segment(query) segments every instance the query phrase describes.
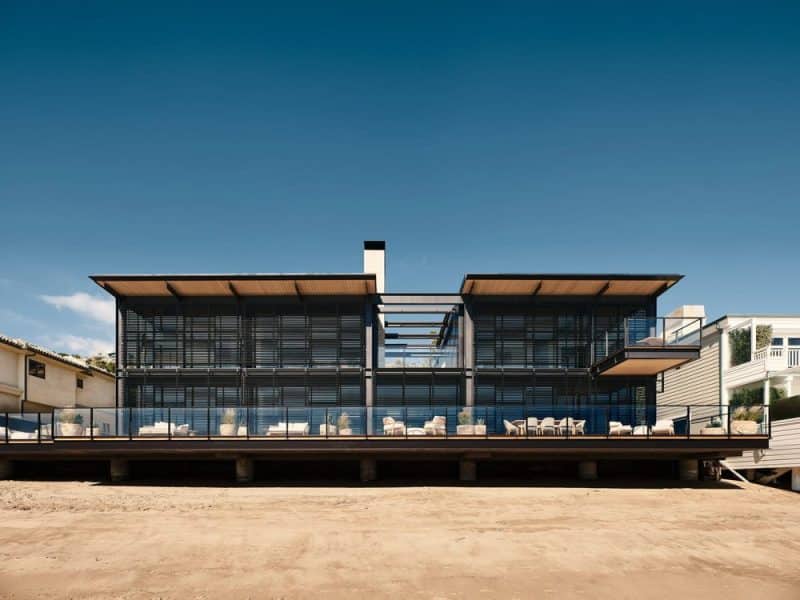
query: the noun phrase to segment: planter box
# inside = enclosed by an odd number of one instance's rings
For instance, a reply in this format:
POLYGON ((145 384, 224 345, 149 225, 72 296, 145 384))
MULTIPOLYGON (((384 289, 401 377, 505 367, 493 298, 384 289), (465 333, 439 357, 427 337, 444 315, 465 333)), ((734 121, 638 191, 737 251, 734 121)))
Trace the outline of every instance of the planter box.
POLYGON ((60 423, 59 425, 62 436, 72 437, 83 436, 84 428, 82 424, 74 423, 60 423))
POLYGON ((485 436, 487 432, 487 429, 485 424, 483 425, 475 425, 474 428, 474 434, 477 435, 485 436))
POLYGON ((457 425, 457 435, 475 435, 475 425, 457 425))
POLYGON ((350 428, 344 428, 340 430, 339 431, 339 435, 344 436, 348 436, 352 435, 352 429, 350 428))
POLYGON ((758 433, 759 425, 756 421, 748 420, 735 420, 731 422, 731 432, 734 434, 753 435, 758 433))
POLYGON ((319 432, 321 436, 329 435, 329 436, 337 434, 337 428, 335 425, 331 425, 321 424, 319 427, 319 432))
POLYGON ((225 423, 219 425, 220 436, 235 436, 237 429, 237 424, 223 424, 225 423))

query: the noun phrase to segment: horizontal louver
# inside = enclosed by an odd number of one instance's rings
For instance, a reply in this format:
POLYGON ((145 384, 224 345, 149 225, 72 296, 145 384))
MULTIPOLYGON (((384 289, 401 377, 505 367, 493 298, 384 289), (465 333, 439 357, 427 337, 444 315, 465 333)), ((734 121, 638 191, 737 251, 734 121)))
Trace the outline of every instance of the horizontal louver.
POLYGON ((278 368, 363 367, 365 350, 363 306, 350 304, 326 306, 298 305, 264 305, 250 306, 230 303, 206 304, 196 302, 181 304, 176 303, 151 305, 145 302, 140 306, 128 306, 123 309, 122 362, 123 368, 278 368))

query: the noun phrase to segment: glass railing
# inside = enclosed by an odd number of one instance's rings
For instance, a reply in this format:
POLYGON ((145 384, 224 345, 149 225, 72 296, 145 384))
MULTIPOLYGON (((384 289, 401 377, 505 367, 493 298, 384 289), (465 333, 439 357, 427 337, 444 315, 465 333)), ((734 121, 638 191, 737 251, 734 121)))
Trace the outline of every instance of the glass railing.
POLYGON ((665 405, 651 406, 621 404, 617 405, 547 406, 524 405, 460 406, 303 407, 105 408, 57 409, 49 413, 0 413, 0 443, 64 440, 161 439, 173 440, 335 438, 405 438, 552 438, 694 438, 700 436, 766 436, 770 434, 769 407, 760 405, 732 408, 715 405, 665 405))
POLYGON ((608 356, 626 348, 700 348, 702 340, 702 318, 668 317, 647 317, 645 318, 625 318, 621 324, 621 328, 605 331, 597 341, 600 349, 599 356, 608 356))

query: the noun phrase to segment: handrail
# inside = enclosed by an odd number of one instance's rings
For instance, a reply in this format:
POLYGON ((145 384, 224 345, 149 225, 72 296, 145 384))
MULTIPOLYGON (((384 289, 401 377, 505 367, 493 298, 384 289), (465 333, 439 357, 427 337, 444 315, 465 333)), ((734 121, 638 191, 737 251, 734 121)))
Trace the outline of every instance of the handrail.
POLYGON ((768 405, 755 405, 744 410, 716 404, 595 404, 580 406, 522 404, 467 406, 459 404, 415 406, 258 407, 254 406, 186 408, 174 407, 152 408, 119 408, 55 409, 50 413, 0 413, 5 425, 1 443, 43 443, 78 439, 91 442, 110 440, 213 440, 231 438, 251 440, 302 438, 341 439, 345 437, 368 439, 392 436, 408 439, 431 435, 449 439, 504 437, 507 433, 526 440, 548 435, 555 439, 610 438, 629 435, 646 439, 667 436, 686 437, 717 435, 729 439, 742 436, 770 436, 771 424, 768 405))

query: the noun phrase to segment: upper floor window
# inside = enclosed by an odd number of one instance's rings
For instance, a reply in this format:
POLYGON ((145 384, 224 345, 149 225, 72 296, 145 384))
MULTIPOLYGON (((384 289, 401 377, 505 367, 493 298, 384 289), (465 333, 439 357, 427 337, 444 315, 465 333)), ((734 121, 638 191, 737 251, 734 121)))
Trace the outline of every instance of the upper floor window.
POLYGON ((46 367, 44 363, 37 361, 33 360, 29 360, 29 374, 35 377, 45 379, 46 375, 46 367))
POLYGON ((774 346, 782 346, 783 344, 783 338, 781 337, 773 337, 771 341, 771 345, 774 346))
POLYGON ((788 340, 788 345, 791 346, 800 346, 800 337, 789 337, 788 340))
POLYGON ((84 387, 84 382, 83 378, 78 377, 76 380, 76 385, 78 389, 83 389, 84 387))

